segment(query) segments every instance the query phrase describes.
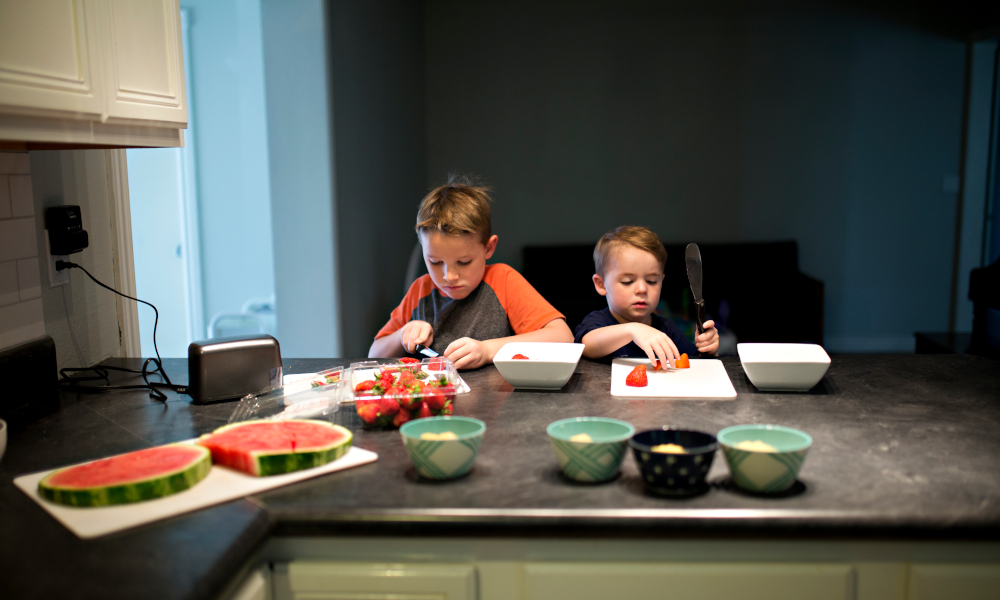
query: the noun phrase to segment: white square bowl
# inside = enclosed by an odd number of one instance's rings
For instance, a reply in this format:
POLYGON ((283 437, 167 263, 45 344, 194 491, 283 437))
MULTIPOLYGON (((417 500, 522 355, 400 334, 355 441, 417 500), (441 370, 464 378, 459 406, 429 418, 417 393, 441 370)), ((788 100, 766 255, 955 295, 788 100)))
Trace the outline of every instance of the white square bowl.
POLYGON ((753 385, 762 391, 808 391, 820 381, 828 370, 831 360, 829 356, 821 346, 813 344, 769 343, 739 343, 737 348, 743 368, 753 385))
POLYGON ((559 389, 566 384, 574 372, 584 349, 584 344, 568 343, 522 342, 513 342, 505 345, 496 354, 493 362, 506 381, 516 388, 527 389, 559 389), (517 354, 528 356, 528 360, 511 358, 517 354))

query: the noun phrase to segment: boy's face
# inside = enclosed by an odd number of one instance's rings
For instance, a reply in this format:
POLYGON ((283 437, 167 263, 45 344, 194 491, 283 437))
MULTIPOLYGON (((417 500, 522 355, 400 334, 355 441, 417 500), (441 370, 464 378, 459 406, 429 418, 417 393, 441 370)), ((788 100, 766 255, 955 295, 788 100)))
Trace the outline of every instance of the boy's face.
POLYGON ((485 244, 479 241, 479 237, 473 234, 449 235, 438 232, 421 232, 418 236, 422 245, 424 260, 433 283, 448 297, 458 300, 465 298, 479 285, 483 278, 486 262, 494 253, 498 239, 494 234, 485 244))
POLYGON ((594 274, 593 280, 598 293, 607 297, 609 308, 621 320, 632 322, 645 322, 658 304, 663 280, 663 268, 653 254, 628 245, 624 245, 614 249, 606 268, 604 277, 594 274))

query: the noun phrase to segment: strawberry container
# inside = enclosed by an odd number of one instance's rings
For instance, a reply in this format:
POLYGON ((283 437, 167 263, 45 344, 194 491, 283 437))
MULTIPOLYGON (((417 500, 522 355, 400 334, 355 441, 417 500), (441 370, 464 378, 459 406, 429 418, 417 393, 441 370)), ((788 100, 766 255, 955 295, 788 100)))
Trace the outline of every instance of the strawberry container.
POLYGON ((260 394, 251 394, 241 398, 229 419, 229 424, 254 419, 280 420, 298 418, 332 418, 343 398, 343 380, 347 374, 342 366, 313 374, 309 379, 290 382, 285 381, 285 385, 260 394))
POLYGON ((419 361, 407 358, 381 362, 371 361, 353 363, 345 380, 349 385, 344 386, 344 396, 354 402, 357 413, 365 428, 374 429, 396 428, 411 420, 425 417, 453 415, 456 396, 468 392, 469 388, 461 378, 451 361, 445 358, 430 358, 419 361))

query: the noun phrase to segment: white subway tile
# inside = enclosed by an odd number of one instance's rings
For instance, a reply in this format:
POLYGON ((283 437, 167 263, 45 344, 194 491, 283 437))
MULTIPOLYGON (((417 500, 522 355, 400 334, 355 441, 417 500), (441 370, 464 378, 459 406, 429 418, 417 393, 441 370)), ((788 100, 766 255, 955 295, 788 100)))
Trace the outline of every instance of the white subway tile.
POLYGON ((20 300, 24 301, 35 298, 41 297, 41 287, 40 262, 37 257, 17 261, 17 265, 20 294, 20 300))
POLYGON ((11 209, 10 194, 8 180, 8 176, 4 175, 0 175, 0 219, 5 218, 10 218, 12 215, 11 209))
POLYGON ((0 220, 0 262, 34 257, 38 255, 35 227, 35 217, 7 220, 0 220))
POLYGON ((29 301, 7 306, 0 307, 0 349, 4 349, 38 338, 45 334, 43 307, 41 297, 29 301))
POLYGON ((0 306, 10 305, 20 301, 19 294, 19 288, 17 274, 17 263, 13 261, 0 263, 0 306))
POLYGON ((13 217, 25 217, 34 216, 34 207, 30 175, 12 175, 8 177, 9 179, 9 189, 11 209, 13 217))
POLYGON ((30 164, 28 152, 14 152, 0 151, 0 173, 11 174, 30 174, 30 164))

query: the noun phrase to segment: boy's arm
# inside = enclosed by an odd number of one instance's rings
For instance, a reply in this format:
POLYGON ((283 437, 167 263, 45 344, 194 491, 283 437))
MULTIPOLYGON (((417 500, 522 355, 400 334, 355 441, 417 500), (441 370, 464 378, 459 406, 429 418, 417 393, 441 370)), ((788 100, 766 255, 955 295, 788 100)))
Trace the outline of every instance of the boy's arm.
POLYGON ((369 358, 386 358, 403 356, 408 353, 414 353, 418 344, 430 345, 433 340, 433 328, 429 323, 419 320, 411 320, 401 328, 387 335, 375 339, 369 351, 369 358))
POLYGON ((665 364, 673 365, 673 360, 680 355, 674 342, 664 333, 652 327, 639 323, 625 323, 596 328, 585 335, 580 341, 585 344, 583 355, 589 358, 600 358, 608 355, 630 342, 634 341, 647 355, 651 363, 658 362, 665 364))
POLYGON ((457 368, 468 369, 475 368, 492 363, 495 355, 505 344, 512 342, 542 342, 573 343, 573 335, 563 318, 559 318, 551 321, 538 330, 518 335, 481 341, 465 338, 461 338, 452 342, 443 354, 452 360, 457 368))

